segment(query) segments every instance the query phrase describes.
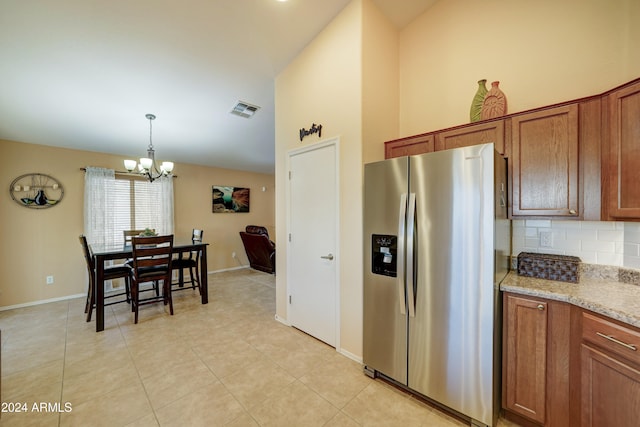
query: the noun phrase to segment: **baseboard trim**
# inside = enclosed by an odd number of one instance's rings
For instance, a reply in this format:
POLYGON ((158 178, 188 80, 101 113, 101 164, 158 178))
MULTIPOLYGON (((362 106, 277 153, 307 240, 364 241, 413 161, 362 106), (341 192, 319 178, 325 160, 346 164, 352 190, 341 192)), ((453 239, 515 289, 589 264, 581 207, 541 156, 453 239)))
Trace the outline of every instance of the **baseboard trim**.
POLYGON ((364 363, 361 356, 358 356, 346 350, 341 348, 338 352, 344 356, 360 364, 364 363))
POLYGON ((33 306, 62 301, 74 299, 84 297, 86 297, 86 293, 77 294, 61 297, 54 298, 43 300, 34 301, 25 303, 8 306, 0 307, 0 311, 6 311, 21 308, 33 306))
POLYGON ((275 317, 275 320, 287 326, 291 327, 292 325, 285 319, 281 317, 276 314, 274 317, 275 317))
POLYGON ((239 270, 250 268, 250 266, 248 265, 242 265, 240 266, 234 267, 216 270, 212 271, 208 271, 207 275, 208 274, 212 274, 224 272, 239 270))
MULTIPOLYGON (((84 293, 76 294, 60 297, 43 300, 34 301, 8 306, 0 306, 0 311, 5 311, 14 309, 27 307, 39 305, 54 302, 69 300, 81 297, 86 297, 86 292, 84 293)), ((250 265, 241 265, 241 266, 211 271, 206 274, 211 274, 230 271, 239 270, 250 268, 250 265)))

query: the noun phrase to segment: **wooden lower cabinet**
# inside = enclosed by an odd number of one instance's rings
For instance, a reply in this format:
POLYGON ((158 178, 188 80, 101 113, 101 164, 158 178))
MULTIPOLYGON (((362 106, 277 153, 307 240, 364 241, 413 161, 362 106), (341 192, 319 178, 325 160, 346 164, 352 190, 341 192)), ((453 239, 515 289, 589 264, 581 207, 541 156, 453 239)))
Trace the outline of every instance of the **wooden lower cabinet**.
POLYGON ((580 351, 580 379, 581 383, 580 396, 581 403, 580 424, 584 426, 603 426, 630 427, 640 425, 640 353, 640 331, 636 329, 586 311, 582 311, 582 340, 580 351))
POLYGON ((504 293, 503 343, 503 393, 502 400, 506 418, 521 425, 537 425, 565 427, 569 425, 569 404, 570 312, 571 306, 566 303, 513 294, 504 293))
POLYGON ((629 364, 594 348, 588 345, 582 345, 582 426, 600 426, 633 427, 640 425, 640 371, 629 364))
POLYGON ((543 424, 545 419, 546 371, 547 323, 547 302, 512 296, 506 296, 506 341, 505 352, 506 366, 505 407, 509 410, 543 424))
POLYGON ((512 293, 503 293, 503 367, 502 404, 505 418, 522 426, 549 426, 628 427, 640 425, 640 329, 567 303, 512 293))

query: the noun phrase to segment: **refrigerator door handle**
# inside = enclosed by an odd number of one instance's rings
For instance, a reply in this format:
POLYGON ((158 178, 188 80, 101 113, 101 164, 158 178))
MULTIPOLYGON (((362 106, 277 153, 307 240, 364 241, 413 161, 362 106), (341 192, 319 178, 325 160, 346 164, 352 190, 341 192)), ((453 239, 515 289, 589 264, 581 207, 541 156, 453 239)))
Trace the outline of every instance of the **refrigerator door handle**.
POLYGON ((403 193, 400 198, 398 231, 397 244, 397 284, 399 293, 400 307, 400 311, 402 315, 406 315, 406 299, 404 279, 405 257, 405 248, 404 244, 406 220, 407 194, 403 193))
POLYGON ((414 265, 415 226, 416 202, 416 193, 410 193, 408 205, 407 226, 407 241, 406 245, 407 249, 406 258, 406 278, 406 288, 408 292, 407 303, 410 317, 415 317, 415 305, 414 286, 415 282, 414 265))

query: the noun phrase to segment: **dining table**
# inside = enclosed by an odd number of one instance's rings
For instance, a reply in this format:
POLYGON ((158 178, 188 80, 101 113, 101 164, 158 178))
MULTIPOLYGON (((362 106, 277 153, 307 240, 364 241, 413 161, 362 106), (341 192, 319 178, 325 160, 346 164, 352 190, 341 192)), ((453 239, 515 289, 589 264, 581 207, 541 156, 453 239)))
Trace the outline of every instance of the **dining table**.
MULTIPOLYGON (((96 332, 104 331, 104 299, 105 295, 104 282, 104 272, 105 262, 111 260, 132 258, 133 252, 131 242, 122 244, 110 243, 103 244, 99 243, 90 244, 90 248, 95 262, 95 271, 94 290, 96 309, 96 332)), ((172 253, 180 256, 184 253, 195 252, 200 252, 200 284, 201 304, 208 304, 207 256, 207 249, 208 243, 187 238, 174 238, 172 253)))

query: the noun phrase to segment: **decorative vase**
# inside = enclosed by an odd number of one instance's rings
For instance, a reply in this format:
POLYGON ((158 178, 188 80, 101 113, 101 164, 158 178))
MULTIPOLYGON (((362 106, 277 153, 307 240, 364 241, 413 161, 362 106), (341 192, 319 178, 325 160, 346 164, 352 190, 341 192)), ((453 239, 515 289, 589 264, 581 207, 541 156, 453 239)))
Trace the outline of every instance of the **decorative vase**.
POLYGON ((40 189, 41 190, 38 190, 37 194, 34 199, 35 204, 41 206, 43 206, 47 204, 47 198, 45 192, 44 194, 44 190, 40 189))
POLYGON ((478 80, 478 88, 474 97, 471 104, 470 111, 470 122, 476 122, 481 120, 481 111, 485 96, 488 91, 486 87, 486 79, 478 80))
POLYGON ((483 120, 502 116, 506 114, 507 108, 506 98, 504 94, 498 86, 500 81, 495 81, 491 83, 492 87, 487 93, 484 98, 481 113, 481 119, 483 120))

